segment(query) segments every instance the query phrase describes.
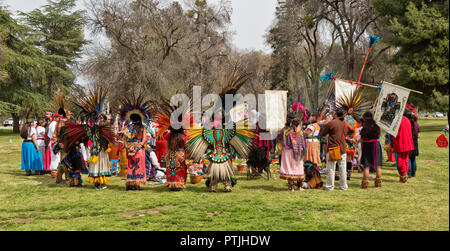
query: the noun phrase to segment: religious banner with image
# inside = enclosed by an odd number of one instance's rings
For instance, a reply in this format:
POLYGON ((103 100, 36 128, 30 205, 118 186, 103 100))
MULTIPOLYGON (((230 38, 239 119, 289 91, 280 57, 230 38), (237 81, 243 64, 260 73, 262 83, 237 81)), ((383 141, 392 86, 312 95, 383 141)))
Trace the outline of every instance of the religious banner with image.
POLYGON ((406 106, 410 91, 409 89, 399 86, 383 81, 382 88, 378 98, 377 107, 376 105, 374 120, 381 128, 394 137, 396 137, 398 132, 404 111, 406 106))

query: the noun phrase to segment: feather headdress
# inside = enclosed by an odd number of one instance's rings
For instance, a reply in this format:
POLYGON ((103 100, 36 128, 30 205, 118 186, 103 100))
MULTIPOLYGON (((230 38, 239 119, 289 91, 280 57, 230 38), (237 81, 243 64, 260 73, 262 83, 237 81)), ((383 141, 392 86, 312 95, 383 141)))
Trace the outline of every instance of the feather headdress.
POLYGON ((66 114, 69 108, 69 103, 67 100, 65 92, 58 90, 54 95, 55 104, 51 104, 49 108, 56 113, 62 116, 62 117, 66 117, 67 114, 66 114))
POLYGON ((364 100, 363 93, 363 89, 361 88, 357 88, 345 96, 339 98, 336 102, 335 104, 336 108, 342 108, 357 121, 360 122, 362 119, 362 115, 365 111, 371 107, 371 102, 366 101, 362 101, 364 100))
POLYGON ((231 73, 223 84, 220 96, 222 97, 226 94, 236 94, 239 89, 247 82, 251 75, 250 73, 246 73, 246 72, 241 73, 238 65, 236 65, 231 73))
POLYGON ((81 114, 86 120, 86 124, 68 123, 64 126, 65 130, 62 136, 64 144, 69 149, 78 143, 85 143, 89 140, 93 143, 90 150, 91 156, 90 162, 95 163, 98 161, 100 150, 107 150, 108 144, 115 141, 116 137, 110 125, 102 124, 100 117, 106 96, 106 91, 100 86, 89 91, 89 94, 77 100, 74 104, 81 109, 81 114))
POLYGON ((158 130, 156 134, 157 138, 162 138, 164 134, 168 130, 175 133, 184 133, 184 128, 187 128, 192 125, 192 118, 190 110, 190 107, 183 111, 181 111, 178 121, 182 120, 180 128, 176 129, 171 126, 171 117, 174 112, 178 109, 178 107, 172 106, 170 102, 166 98, 162 97, 160 103, 155 106, 156 110, 155 115, 155 121, 158 125, 158 130))
POLYGON ((129 97, 124 96, 121 100, 121 106, 119 110, 119 115, 120 113, 121 120, 130 120, 131 115, 135 114, 141 117, 141 121, 143 122, 149 119, 151 115, 150 113, 153 107, 152 103, 153 102, 149 100, 145 100, 144 96, 142 93, 137 96, 133 95, 129 97))
POLYGON ((294 102, 292 106, 292 109, 295 114, 296 114, 299 119, 304 121, 305 122, 307 121, 308 117, 306 110, 303 106, 300 101, 300 93, 298 96, 297 102, 294 102))
POLYGON ((80 115, 90 122, 94 122, 95 124, 99 118, 103 109, 104 102, 106 98, 106 90, 101 87, 96 87, 96 88, 89 90, 89 94, 86 96, 82 98, 73 103, 82 110, 81 111, 80 115))

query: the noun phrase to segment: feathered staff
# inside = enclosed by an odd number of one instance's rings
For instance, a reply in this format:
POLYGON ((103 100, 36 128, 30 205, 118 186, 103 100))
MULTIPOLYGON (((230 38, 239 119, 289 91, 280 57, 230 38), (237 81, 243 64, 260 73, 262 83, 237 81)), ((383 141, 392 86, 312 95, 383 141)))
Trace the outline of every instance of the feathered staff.
POLYGON ((369 39, 370 39, 369 43, 369 47, 366 55, 362 69, 360 75, 358 79, 358 83, 360 83, 365 66, 367 62, 368 57, 372 47, 374 44, 380 41, 380 37, 378 36, 369 35, 369 39))

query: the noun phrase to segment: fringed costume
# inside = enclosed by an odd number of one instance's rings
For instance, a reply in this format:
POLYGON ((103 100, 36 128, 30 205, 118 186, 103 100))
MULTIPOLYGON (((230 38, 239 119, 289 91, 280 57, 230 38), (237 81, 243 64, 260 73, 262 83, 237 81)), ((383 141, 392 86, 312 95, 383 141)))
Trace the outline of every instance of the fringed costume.
POLYGON ((120 115, 122 120, 128 122, 121 132, 124 145, 127 151, 127 156, 128 162, 126 180, 126 190, 141 190, 141 185, 147 184, 146 174, 145 149, 147 145, 146 138, 147 135, 145 125, 144 127, 143 122, 149 119, 150 105, 150 101, 145 101, 142 94, 137 97, 127 98, 129 97, 123 97, 121 101, 120 115))
MULTIPOLYGON (((248 158, 249 151, 253 140, 256 136, 254 132, 248 128, 248 121, 244 121, 237 123, 231 123, 231 127, 227 128, 223 117, 222 119, 222 129, 214 128, 209 129, 207 128, 191 128, 188 132, 187 150, 189 158, 198 161, 207 153, 206 157, 209 161, 206 171, 208 178, 206 184, 209 188, 211 192, 216 192, 218 183, 223 181, 225 188, 225 192, 232 192, 232 187, 237 183, 234 174, 234 168, 232 164, 232 158, 234 152, 241 158, 248 158)), ((223 87, 220 97, 222 100, 222 105, 225 105, 225 94, 235 94, 239 89, 249 78, 249 74, 238 74, 236 67, 232 74, 223 87)), ((225 111, 226 115, 229 111, 225 111)))

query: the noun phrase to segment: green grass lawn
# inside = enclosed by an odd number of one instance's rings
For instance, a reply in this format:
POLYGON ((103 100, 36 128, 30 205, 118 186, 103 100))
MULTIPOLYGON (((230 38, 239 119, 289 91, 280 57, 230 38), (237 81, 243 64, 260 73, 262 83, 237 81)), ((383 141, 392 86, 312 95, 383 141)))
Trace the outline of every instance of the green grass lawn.
POLYGON ((417 160, 418 166, 417 177, 409 180, 407 184, 398 183, 398 174, 391 162, 383 165, 383 187, 375 189, 373 179, 368 190, 361 190, 360 185, 362 174, 354 172, 347 191, 338 190, 333 191, 311 190, 287 192, 286 181, 278 179, 268 181, 261 178, 248 180, 242 175, 238 175, 238 183, 234 188, 232 193, 219 192, 214 194, 208 193, 204 182, 193 185, 189 183, 183 192, 170 192, 161 185, 146 185, 143 191, 125 191, 124 180, 114 176, 107 190, 94 190, 93 185, 87 183, 87 176, 83 174, 84 188, 72 188, 65 185, 56 185, 54 180, 48 175, 27 177, 20 169, 21 140, 18 135, 13 135, 7 130, 0 131, 0 230, 186 230, 367 230, 449 230, 449 148, 438 148, 435 141, 447 123, 447 119, 424 119, 419 121, 422 131, 419 143, 420 153, 417 160))

